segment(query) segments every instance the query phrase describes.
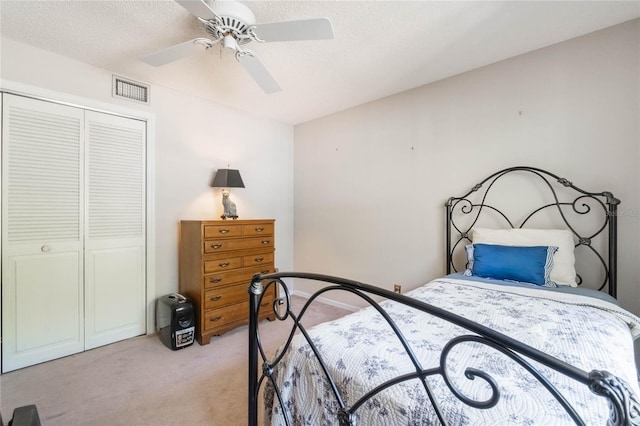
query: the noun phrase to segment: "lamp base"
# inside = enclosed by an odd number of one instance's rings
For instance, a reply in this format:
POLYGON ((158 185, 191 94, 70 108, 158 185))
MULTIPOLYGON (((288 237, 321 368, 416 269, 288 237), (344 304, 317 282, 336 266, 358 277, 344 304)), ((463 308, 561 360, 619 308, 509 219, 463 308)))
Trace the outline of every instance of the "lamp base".
POLYGON ((229 192, 227 189, 223 189, 222 193, 223 215, 220 217, 224 220, 228 218, 236 219, 238 218, 236 206, 234 202, 229 198, 229 192))

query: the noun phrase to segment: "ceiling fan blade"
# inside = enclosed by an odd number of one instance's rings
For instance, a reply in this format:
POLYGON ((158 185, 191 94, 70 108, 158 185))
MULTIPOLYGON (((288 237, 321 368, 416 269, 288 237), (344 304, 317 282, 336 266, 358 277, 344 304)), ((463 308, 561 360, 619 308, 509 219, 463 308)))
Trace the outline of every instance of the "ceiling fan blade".
POLYGON ((212 19, 219 18, 216 12, 209 6, 205 0, 174 0, 186 9, 193 15, 207 20, 212 19))
POLYGON ((154 53, 142 57, 141 60, 146 63, 153 66, 159 67, 186 57, 199 52, 203 51, 203 43, 197 41, 205 40, 211 44, 213 44, 211 41, 199 38, 191 40, 166 48, 154 53))
POLYGON ((253 52, 244 51, 244 54, 237 56, 238 61, 242 64, 245 69, 262 89, 265 93, 269 94, 281 91, 282 90, 266 68, 253 52))
POLYGON ((334 35, 331 21, 327 18, 318 18, 316 19, 300 20, 261 24, 256 25, 254 31, 258 38, 266 42, 285 41, 316 40, 334 39, 334 35))

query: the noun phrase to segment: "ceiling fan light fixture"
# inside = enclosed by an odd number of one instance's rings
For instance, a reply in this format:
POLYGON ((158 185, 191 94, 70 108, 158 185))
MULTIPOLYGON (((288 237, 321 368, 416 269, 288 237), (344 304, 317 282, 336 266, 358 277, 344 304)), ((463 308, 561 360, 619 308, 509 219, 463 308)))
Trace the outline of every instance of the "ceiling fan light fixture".
POLYGON ((228 34, 224 36, 223 41, 223 48, 234 52, 238 50, 238 44, 236 40, 232 35, 228 34))

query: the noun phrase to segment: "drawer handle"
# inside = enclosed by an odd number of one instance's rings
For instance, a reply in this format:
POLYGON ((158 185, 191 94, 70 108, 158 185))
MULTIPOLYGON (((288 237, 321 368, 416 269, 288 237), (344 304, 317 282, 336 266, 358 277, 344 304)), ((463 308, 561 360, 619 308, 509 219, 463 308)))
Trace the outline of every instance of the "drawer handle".
POLYGON ((254 261, 257 263, 259 263, 263 261, 265 259, 262 257, 258 257, 260 258, 254 258, 254 261))
POLYGON ((210 283, 218 283, 222 281, 222 278, 211 278, 210 281, 210 283))
POLYGON ((221 316, 217 316, 213 318, 210 318, 211 323, 212 322, 216 322, 220 320, 221 319, 223 318, 221 316))
POLYGON ((266 269, 268 270, 262 270, 261 272, 262 274, 266 274, 270 272, 270 270, 266 269))
POLYGON ((210 247, 214 249, 218 249, 222 247, 222 244, 211 244, 211 246, 210 247))
POLYGON ((260 242, 264 245, 266 245, 270 243, 270 240, 263 240, 260 242))
POLYGON ((264 231, 264 227, 256 227, 255 230, 257 232, 262 232, 264 231))
POLYGON ((210 301, 214 302, 219 300, 223 297, 221 295, 217 295, 215 296, 210 298, 210 301))
POLYGON ((224 268, 228 267, 231 264, 228 262, 223 262, 218 264, 219 267, 224 268))
POLYGON ((51 247, 50 246, 45 244, 41 247, 41 251, 45 253, 49 252, 51 249, 51 247))
POLYGON ((266 303, 263 303, 259 306, 264 307, 265 307, 269 305, 269 302, 264 302, 266 303))
POLYGON ((231 230, 227 229, 221 229, 220 228, 219 233, 224 234, 226 234, 231 230))

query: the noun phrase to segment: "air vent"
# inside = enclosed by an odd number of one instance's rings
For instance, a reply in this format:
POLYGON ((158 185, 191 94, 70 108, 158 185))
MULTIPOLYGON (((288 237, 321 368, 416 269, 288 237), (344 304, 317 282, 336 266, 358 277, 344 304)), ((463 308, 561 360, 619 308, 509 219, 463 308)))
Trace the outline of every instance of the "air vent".
POLYGON ((128 99, 147 104, 149 104, 149 86, 145 84, 125 79, 114 75, 113 78, 113 96, 116 97, 128 99))

